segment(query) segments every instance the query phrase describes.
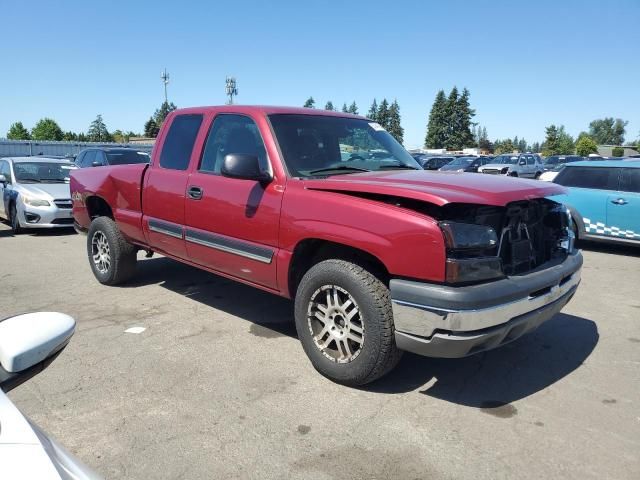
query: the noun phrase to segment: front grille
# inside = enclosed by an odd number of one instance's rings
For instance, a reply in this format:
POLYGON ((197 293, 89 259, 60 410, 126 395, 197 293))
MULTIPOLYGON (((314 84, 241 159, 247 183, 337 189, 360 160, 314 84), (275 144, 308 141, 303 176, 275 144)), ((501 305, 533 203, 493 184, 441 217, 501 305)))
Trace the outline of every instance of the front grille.
POLYGON ((71 209, 72 207, 72 200, 70 199, 54 199, 54 203, 58 208, 65 209, 71 209))
POLYGON ((500 174, 500 170, 494 169, 483 169, 482 173, 489 174, 500 174))
POLYGON ((51 223, 54 224, 69 225, 73 224, 74 220, 73 218, 56 218, 58 219, 54 219, 51 223))

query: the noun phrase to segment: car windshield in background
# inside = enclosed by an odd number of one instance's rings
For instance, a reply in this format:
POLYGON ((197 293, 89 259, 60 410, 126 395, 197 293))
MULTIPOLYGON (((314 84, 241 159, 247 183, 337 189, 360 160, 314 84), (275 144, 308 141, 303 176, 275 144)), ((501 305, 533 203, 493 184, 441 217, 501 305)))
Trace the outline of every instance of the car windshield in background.
POLYGON ((108 159, 108 165, 134 164, 149 163, 150 159, 149 155, 147 153, 133 150, 112 150, 106 152, 108 159))
POLYGON ((269 118, 280 147, 285 163, 291 175, 295 177, 308 177, 355 173, 359 172, 398 169, 408 169, 423 170, 416 161, 391 135, 376 123, 362 119, 328 116, 289 114, 272 114, 269 118))
POLYGON ((14 171, 17 183, 68 183, 70 179, 70 171, 76 168, 74 165, 61 163, 35 162, 16 162, 14 165, 14 171))
POLYGON ((498 164, 517 164, 518 160, 518 156, 508 155, 500 155, 496 157, 495 158, 491 163, 498 164))
POLYGON ((470 166, 475 159, 475 157, 459 157, 454 159, 439 169, 444 171, 465 169, 470 166))

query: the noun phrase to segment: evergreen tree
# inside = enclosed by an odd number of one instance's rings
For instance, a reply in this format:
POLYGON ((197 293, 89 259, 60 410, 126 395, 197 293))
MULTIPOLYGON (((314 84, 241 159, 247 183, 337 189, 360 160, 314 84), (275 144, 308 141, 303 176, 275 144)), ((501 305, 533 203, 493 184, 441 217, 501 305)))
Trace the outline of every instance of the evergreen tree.
POLYGON ((517 145, 517 149, 521 152, 526 152, 530 150, 530 149, 526 148, 528 147, 526 140, 523 138, 521 139, 520 139, 517 145))
POLYGON ((91 123, 87 133, 89 139, 93 142, 109 142, 113 140, 113 138, 109 132, 100 114, 98 114, 95 120, 91 123))
POLYGON ((400 110, 398 102, 394 98, 394 101, 391 105, 389 109, 389 126, 388 131, 399 143, 403 143, 404 130, 401 124, 400 110))
POLYGON ((545 128, 546 132, 545 140, 542 146, 542 152, 544 156, 548 156, 555 155, 559 154, 558 129, 555 125, 551 125, 545 128))
POLYGON ((7 139, 16 140, 29 140, 31 137, 28 130, 23 126, 22 122, 18 122, 12 123, 7 134, 7 139))
POLYGON ((445 142, 448 136, 447 131, 446 105, 447 101, 443 90, 439 90, 437 94, 432 107, 429 117, 426 136, 425 139, 425 147, 435 149, 445 148, 445 142))
POLYGON ((375 97, 374 99, 369 110, 366 117, 375 122, 377 122, 378 107, 375 97))
POLYGON ((162 102, 161 107, 154 112, 154 120, 159 129, 169 113, 177 109, 176 105, 171 102, 162 102))
POLYGON ((558 130, 558 154, 573 154, 575 151, 575 143, 573 137, 566 132, 564 126, 561 126, 558 130))
POLYGON ((447 99, 445 106, 445 120, 446 124, 445 128, 446 134, 444 147, 448 150, 460 150, 462 147, 461 138, 457 133, 460 126, 460 121, 458 105, 459 99, 458 87, 454 86, 451 91, 447 99))
POLYGON ((514 152, 515 148, 511 139, 507 139, 503 141, 497 139, 494 143, 494 154, 508 154, 514 152))
POLYGON ((390 117, 389 106, 388 102, 385 97, 380 104, 378 110, 377 117, 377 121, 381 126, 387 130, 389 130, 390 126, 390 117))
POLYGON ((76 133, 69 131, 63 133, 63 140, 66 141, 76 141, 78 140, 78 136, 76 133))
POLYGON ((534 142, 531 147, 531 151, 534 153, 540 153, 540 143, 538 142, 534 142))
POLYGON ((31 136, 33 140, 49 140, 62 141, 64 134, 62 130, 59 126, 53 119, 48 118, 44 118, 39 120, 33 128, 31 132, 31 136))
POLYGON ((78 138, 76 139, 80 142, 87 142, 89 141, 86 134, 81 132, 77 136, 78 138))
POLYGON ((341 111, 344 113, 349 113, 349 110, 346 104, 347 103, 343 103, 343 105, 341 111))
POLYGON ((144 124, 144 136, 148 138, 156 138, 159 132, 159 128, 153 117, 150 117, 148 121, 144 124))
POLYGON ((305 108, 315 108, 315 101, 311 95, 305 102, 303 106, 305 108))
POLYGON ((349 105, 348 113, 356 114, 357 116, 358 112, 358 109, 356 104, 354 100, 350 106, 349 105))
POLYGON ((324 109, 328 111, 334 111, 335 109, 331 101, 327 101, 327 103, 325 105, 324 109))
POLYGON ((475 115, 475 110, 471 109, 469 100, 470 94, 467 88, 464 88, 462 93, 455 105, 453 127, 452 134, 455 140, 452 143, 459 145, 457 149, 468 147, 476 146, 471 129, 473 125, 472 119, 475 115))

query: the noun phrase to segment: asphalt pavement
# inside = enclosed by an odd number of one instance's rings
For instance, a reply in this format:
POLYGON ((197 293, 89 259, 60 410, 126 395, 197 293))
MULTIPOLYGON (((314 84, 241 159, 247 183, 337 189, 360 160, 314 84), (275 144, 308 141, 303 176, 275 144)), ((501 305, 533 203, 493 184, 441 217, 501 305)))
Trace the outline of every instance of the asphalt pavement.
POLYGON ((511 478, 640 479, 640 249, 586 245, 582 286, 563 312, 531 334, 500 349, 464 359, 436 360, 406 354, 398 367, 383 379, 360 390, 336 385, 315 372, 296 338, 291 302, 161 257, 140 260, 136 280, 123 287, 105 287, 94 279, 85 254, 86 236, 57 232, 13 236, 6 225, 0 223, 0 317, 30 311, 61 311, 76 317, 78 328, 68 347, 46 371, 9 394, 20 409, 86 463, 110 479, 210 479, 214 478, 273 479, 490 479, 511 478))

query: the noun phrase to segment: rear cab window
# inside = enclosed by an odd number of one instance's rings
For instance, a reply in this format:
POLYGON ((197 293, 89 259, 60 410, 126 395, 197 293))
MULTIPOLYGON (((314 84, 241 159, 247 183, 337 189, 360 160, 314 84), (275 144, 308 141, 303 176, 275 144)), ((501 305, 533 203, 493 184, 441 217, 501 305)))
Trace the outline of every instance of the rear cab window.
POLYGON ((620 186, 620 190, 626 192, 640 193, 640 168, 623 168, 621 173, 620 186))
POLYGON ((566 166, 560 172, 553 182, 563 186, 603 190, 618 190, 618 181, 620 168, 598 167, 578 167, 566 166))
POLYGON ((176 170, 187 170, 197 135, 204 117, 200 114, 182 114, 174 117, 163 143, 161 153, 159 164, 161 168, 176 170))

